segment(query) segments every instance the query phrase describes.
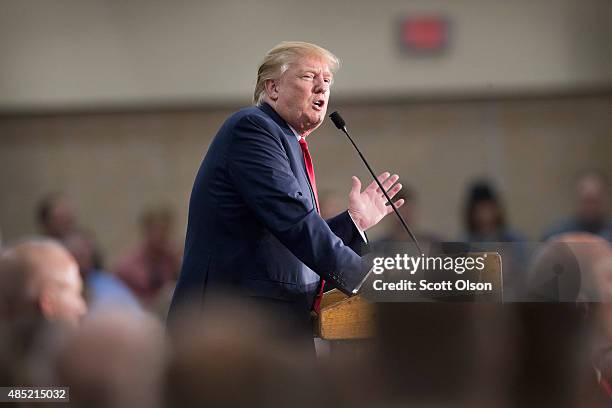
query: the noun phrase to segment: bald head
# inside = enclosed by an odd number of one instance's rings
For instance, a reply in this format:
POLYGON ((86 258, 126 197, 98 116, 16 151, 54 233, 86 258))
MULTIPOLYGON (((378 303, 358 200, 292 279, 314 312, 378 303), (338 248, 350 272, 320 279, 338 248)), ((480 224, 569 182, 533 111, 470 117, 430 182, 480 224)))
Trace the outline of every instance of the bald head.
POLYGON ((47 320, 54 321, 76 325, 86 310, 85 303, 82 296, 82 283, 77 263, 67 250, 57 242, 50 240, 30 240, 16 245, 6 250, 0 257, 0 278, 2 313, 10 318, 29 317, 42 317, 47 320))

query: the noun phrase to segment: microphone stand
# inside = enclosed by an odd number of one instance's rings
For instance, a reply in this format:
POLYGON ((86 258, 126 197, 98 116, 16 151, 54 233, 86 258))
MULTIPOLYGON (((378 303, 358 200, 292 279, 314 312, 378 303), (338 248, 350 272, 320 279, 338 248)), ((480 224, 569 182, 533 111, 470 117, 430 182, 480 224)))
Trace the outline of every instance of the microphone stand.
POLYGON ((339 129, 347 136, 349 140, 356 150, 361 159, 371 174, 374 180, 383 193, 389 204, 392 208, 404 228, 414 243, 420 254, 423 252, 415 236, 412 232, 387 193, 378 179, 373 170, 356 144, 351 137, 346 127, 346 123, 345 122, 337 111, 334 111, 330 116, 331 120, 336 126, 339 129))

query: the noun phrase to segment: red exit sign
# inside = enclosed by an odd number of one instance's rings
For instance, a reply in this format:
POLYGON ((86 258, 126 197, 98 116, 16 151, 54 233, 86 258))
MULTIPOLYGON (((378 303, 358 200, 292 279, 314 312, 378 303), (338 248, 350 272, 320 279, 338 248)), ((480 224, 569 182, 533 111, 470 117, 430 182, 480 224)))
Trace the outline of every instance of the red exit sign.
POLYGON ((423 53, 439 53, 447 48, 449 39, 449 24, 447 19, 441 16, 435 15, 419 16, 407 17, 402 20, 401 31, 401 42, 404 48, 408 51, 423 53))

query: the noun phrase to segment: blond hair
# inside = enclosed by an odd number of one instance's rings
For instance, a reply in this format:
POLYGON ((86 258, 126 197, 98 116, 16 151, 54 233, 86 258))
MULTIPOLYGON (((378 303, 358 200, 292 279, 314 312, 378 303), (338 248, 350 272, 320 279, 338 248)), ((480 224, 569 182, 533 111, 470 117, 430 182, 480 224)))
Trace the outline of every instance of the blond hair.
POLYGON ((327 61, 330 71, 333 73, 337 71, 340 65, 339 59, 331 52, 317 45, 311 43, 295 41, 286 41, 280 43, 269 51, 264 58, 258 69, 257 80, 253 97, 253 103, 257 105, 261 104, 265 95, 265 84, 267 80, 276 79, 280 77, 287 69, 290 65, 300 58, 313 56, 321 58, 327 61))

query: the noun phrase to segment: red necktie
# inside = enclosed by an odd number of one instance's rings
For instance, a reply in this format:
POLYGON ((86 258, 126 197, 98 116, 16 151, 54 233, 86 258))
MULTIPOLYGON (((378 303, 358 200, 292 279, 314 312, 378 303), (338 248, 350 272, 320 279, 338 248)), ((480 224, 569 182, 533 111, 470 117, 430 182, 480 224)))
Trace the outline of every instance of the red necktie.
MULTIPOLYGON (((315 204, 318 212, 320 212, 319 207, 319 203, 316 182, 312 160, 309 152, 308 147, 306 140, 302 137, 299 141, 299 143, 303 153, 305 165, 309 181, 313 191, 315 199, 315 204)), ((317 295, 314 302, 313 309, 316 313, 319 313, 324 288, 325 284, 325 280, 321 278, 320 283, 320 287, 317 295)))

